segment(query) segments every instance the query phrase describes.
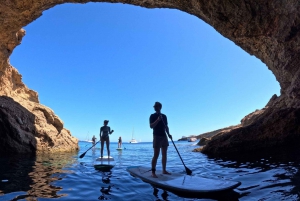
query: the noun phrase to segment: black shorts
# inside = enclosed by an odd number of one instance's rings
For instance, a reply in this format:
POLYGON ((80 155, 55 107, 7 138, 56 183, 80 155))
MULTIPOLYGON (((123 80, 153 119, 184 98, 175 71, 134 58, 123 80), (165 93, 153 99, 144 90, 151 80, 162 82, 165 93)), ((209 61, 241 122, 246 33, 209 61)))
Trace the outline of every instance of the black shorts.
POLYGON ((109 140, 109 136, 104 136, 106 137, 101 137, 101 141, 108 141, 109 140))
POLYGON ((161 148, 168 147, 169 145, 168 139, 166 135, 162 136, 159 136, 153 135, 153 148, 161 148))

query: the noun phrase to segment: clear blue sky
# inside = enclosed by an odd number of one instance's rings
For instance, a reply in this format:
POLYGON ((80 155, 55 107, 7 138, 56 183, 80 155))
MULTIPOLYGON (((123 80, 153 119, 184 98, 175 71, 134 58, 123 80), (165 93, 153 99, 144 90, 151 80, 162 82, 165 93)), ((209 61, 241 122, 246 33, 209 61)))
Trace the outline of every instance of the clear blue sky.
POLYGON ((168 116, 169 125, 171 133, 176 140, 184 135, 199 134, 232 125, 238 124, 243 117, 256 109, 264 107, 273 94, 280 94, 280 87, 274 76, 262 62, 255 57, 251 56, 231 41, 225 38, 204 22, 196 17, 178 10, 164 9, 147 9, 130 5, 101 3, 90 3, 88 4, 65 4, 57 6, 44 12, 43 16, 25 27, 26 35, 23 39, 22 44, 15 49, 11 57, 11 64, 16 67, 23 76, 24 83, 30 88, 38 92, 41 103, 51 108, 64 121, 64 125, 76 137, 80 139, 86 139, 88 131, 90 139, 94 133, 97 137, 104 119, 110 120, 109 126, 116 131, 111 137, 111 141, 117 141, 118 136, 122 136, 124 141, 129 141, 134 127, 134 138, 144 141, 152 141, 152 131, 149 126, 149 115, 154 112, 152 107, 155 101, 160 101, 163 105, 162 112, 168 116))

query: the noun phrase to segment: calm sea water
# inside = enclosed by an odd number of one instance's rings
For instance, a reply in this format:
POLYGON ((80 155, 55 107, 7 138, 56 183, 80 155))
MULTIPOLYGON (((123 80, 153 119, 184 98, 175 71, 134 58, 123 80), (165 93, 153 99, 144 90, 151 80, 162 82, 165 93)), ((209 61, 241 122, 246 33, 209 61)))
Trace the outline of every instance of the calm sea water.
MULTIPOLYGON (((84 158, 80 159, 78 157, 90 147, 92 143, 80 142, 80 150, 78 153, 66 154, 57 154, 49 156, 38 156, 35 158, 28 158, 24 157, 16 158, 0 158, 0 200, 85 200, 174 200, 281 200, 299 200, 300 184, 299 163, 293 162, 282 163, 278 162, 271 162, 265 159, 249 162, 226 161, 211 159, 200 153, 195 153, 191 151, 197 146, 192 142, 175 142, 178 149, 187 167, 192 170, 194 175, 210 178, 230 179, 242 182, 242 185, 233 191, 222 195, 202 195, 195 197, 188 195, 180 195, 154 187, 144 182, 137 178, 132 177, 126 170, 126 166, 139 165, 149 165, 152 157, 152 143, 124 144, 124 150, 120 152, 116 150, 117 143, 111 143, 111 155, 116 159, 116 165, 111 172, 104 173, 95 170, 93 166, 95 160, 100 154, 99 145, 96 149, 88 151, 84 158)), ((168 153, 168 170, 172 172, 180 172, 184 173, 184 168, 171 142, 168 153)), ((161 168, 161 163, 159 159, 157 168, 161 168)))

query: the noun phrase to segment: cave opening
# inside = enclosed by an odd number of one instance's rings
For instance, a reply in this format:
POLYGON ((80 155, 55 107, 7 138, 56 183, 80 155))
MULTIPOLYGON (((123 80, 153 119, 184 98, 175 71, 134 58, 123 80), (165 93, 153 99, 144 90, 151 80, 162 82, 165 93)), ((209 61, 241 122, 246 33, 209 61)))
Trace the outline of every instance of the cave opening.
MULTIPOLYGON (((16 67, 23 76, 24 83, 34 90, 38 92, 41 104, 49 106, 64 122, 66 128, 70 129, 72 134, 80 139, 84 139, 87 132, 97 134, 103 119, 110 119, 112 127, 130 138, 133 126, 138 139, 145 141, 151 141, 151 132, 147 125, 149 116, 153 112, 152 105, 155 101, 161 101, 163 105, 163 112, 169 116, 169 123, 176 139, 183 135, 198 134, 238 123, 247 114, 265 106, 273 94, 279 94, 280 87, 274 76, 260 60, 250 55, 232 42, 221 35, 206 23, 196 17, 178 10, 164 9, 147 9, 129 5, 100 3, 89 3, 84 5, 70 4, 59 5, 44 12, 42 16, 24 28, 27 33, 23 40, 21 45, 16 48, 10 58, 11 64, 16 67)), ((111 140, 116 141, 118 136, 114 136, 111 140)))

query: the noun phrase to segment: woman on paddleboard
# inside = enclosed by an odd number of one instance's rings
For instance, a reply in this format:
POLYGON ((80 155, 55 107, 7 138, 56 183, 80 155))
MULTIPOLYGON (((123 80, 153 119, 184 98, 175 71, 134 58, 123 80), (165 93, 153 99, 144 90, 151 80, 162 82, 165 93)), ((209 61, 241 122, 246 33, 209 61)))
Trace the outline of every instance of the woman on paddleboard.
POLYGON ((94 134, 92 140, 93 146, 94 146, 96 142, 97 137, 96 139, 95 135, 94 134))
POLYGON ((103 125, 100 129, 100 133, 101 147, 101 158, 103 158, 103 154, 104 142, 106 142, 106 145, 108 157, 110 156, 110 152, 109 145, 110 141, 109 140, 109 134, 112 134, 114 130, 110 130, 110 128, 111 127, 107 126, 109 121, 108 120, 104 120, 104 127, 103 125))
POLYGON ((122 148, 122 140, 121 135, 118 140, 118 148, 122 148))
POLYGON ((153 144, 154 154, 152 160, 151 167, 152 173, 152 177, 157 178, 157 175, 155 174, 157 161, 161 149, 162 155, 162 160, 163 174, 171 174, 166 170, 167 156, 167 149, 169 145, 168 140, 166 133, 170 139, 172 139, 172 135, 170 135, 168 126, 167 117, 167 116, 161 113, 162 105, 160 102, 155 102, 155 103, 154 107, 155 113, 151 114, 150 119, 150 126, 153 130, 153 144))

